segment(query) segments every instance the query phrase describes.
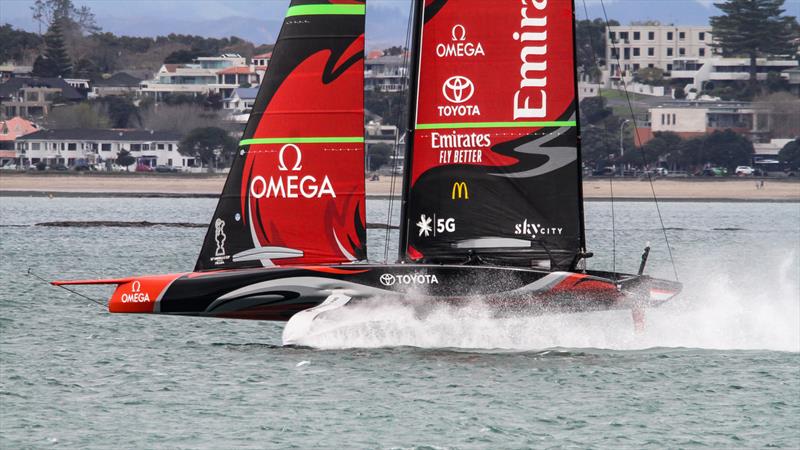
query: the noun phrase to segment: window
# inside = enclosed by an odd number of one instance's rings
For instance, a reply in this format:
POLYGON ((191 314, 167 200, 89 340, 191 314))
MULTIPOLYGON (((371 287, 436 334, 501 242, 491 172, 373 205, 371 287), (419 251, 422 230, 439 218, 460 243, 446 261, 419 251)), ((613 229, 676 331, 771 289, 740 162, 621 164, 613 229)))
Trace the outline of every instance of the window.
POLYGON ((675 125, 676 123, 676 114, 672 114, 672 124, 675 125))
POLYGON ((633 56, 640 56, 640 48, 634 48, 633 51, 633 56))
POLYGON ((685 56, 686 52, 686 49, 684 48, 679 48, 679 55, 681 56, 685 56))
POLYGON ((161 143, 157 144, 155 145, 157 145, 157 149, 160 150, 164 150, 165 148, 165 144, 161 143))
POLYGON ((679 32, 679 39, 681 40, 685 40, 686 36, 685 32, 679 32))
POLYGON ((142 144, 142 150, 150 150, 150 144, 142 144))
POLYGON ((173 144, 168 144, 168 151, 172 151, 173 149, 173 144))
POLYGON ((640 64, 633 64, 633 71, 635 72, 639 70, 640 68, 640 64))
POLYGON ((649 48, 648 49, 648 56, 654 56, 655 52, 655 49, 651 47, 649 48))
POLYGON ((105 143, 101 144, 101 151, 111 151, 111 144, 109 143, 105 143))
POLYGON ((699 56, 704 57, 705 55, 705 48, 700 48, 699 51, 699 56))
POLYGON ((648 33, 648 40, 655 40, 655 32, 651 32, 653 31, 649 32, 648 33))
POLYGON ((140 144, 131 144, 130 146, 130 150, 133 151, 141 151, 142 145, 140 144))
POLYGON ((35 142, 31 143, 31 150, 40 150, 40 143, 38 142, 35 142))
POLYGON ((636 31, 634 32, 633 33, 633 39, 636 40, 640 40, 641 36, 640 37, 640 32, 636 31))
POLYGON ((665 125, 665 115, 663 114, 661 114, 661 124, 662 126, 665 125))
POLYGON ((612 31, 610 33, 609 31, 609 36, 610 40, 615 41, 616 39, 616 33, 612 31))
POLYGON ((623 49, 624 59, 628 60, 629 58, 630 60, 630 48, 625 48, 623 49))
POLYGON ((648 63, 648 68, 653 68, 655 67, 654 64, 650 63, 649 65, 648 63))
POLYGON ((672 71, 673 67, 673 65, 671 64, 667 64, 667 71, 670 72, 672 71))
POLYGON ((620 39, 624 40, 628 40, 629 38, 629 33, 627 32, 620 32, 620 39))
POLYGON ((619 58, 619 49, 617 48, 612 48, 611 51, 611 57, 615 59, 619 58))
POLYGON ((170 158, 168 160, 168 165, 171 166, 173 165, 173 160, 174 159, 170 158))
POLYGON ((60 148, 61 150, 65 150, 66 149, 66 145, 63 141, 61 144, 60 142, 60 148))
POLYGON ((699 40, 701 41, 705 41, 705 32, 699 32, 699 40))
POLYGON ((667 48, 667 56, 673 56, 673 48, 667 48))
POLYGON ((667 40, 673 40, 673 36, 674 36, 673 32, 667 32, 667 40))

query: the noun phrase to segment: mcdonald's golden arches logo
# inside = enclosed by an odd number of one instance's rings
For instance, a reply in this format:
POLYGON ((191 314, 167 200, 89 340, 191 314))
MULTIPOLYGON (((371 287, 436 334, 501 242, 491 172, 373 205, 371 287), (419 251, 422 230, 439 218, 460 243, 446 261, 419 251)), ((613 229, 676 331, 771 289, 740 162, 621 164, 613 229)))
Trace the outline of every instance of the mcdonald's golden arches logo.
POLYGON ((467 186, 466 182, 462 181, 458 181, 453 184, 451 195, 452 200, 459 199, 463 199, 468 200, 469 198, 468 186, 467 186))

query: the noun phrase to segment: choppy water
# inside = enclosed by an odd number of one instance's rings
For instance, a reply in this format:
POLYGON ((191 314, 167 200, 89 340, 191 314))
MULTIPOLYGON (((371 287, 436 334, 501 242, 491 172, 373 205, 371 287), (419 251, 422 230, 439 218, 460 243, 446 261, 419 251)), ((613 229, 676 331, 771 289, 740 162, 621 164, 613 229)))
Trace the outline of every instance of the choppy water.
MULTIPOLYGON (((685 293, 673 304, 649 313, 646 333, 633 335, 629 316, 622 312, 488 321, 484 310, 465 311, 459 316, 435 313, 421 320, 401 309, 352 313, 339 327, 319 331, 307 339, 308 348, 281 348, 281 324, 177 317, 110 315, 98 306, 23 275, 29 266, 49 278, 94 277, 184 271, 192 268, 205 230, 180 228, 40 228, 31 223, 59 220, 142 220, 172 222, 206 222, 215 202, 201 199, 60 199, 0 198, 0 448, 176 448, 528 448, 551 447, 661 448, 800 447, 800 204, 665 203, 662 208, 685 293)), ((648 203, 616 203, 616 268, 635 272, 642 247, 650 240, 654 247, 648 272, 663 277, 673 276, 655 209, 648 203)), ((612 268, 610 203, 588 203, 586 214, 594 268, 612 268)), ((370 258, 383 260, 384 231, 370 230, 370 258)), ((385 220, 387 201, 369 202, 369 222, 385 220)), ((84 291, 101 298, 110 292, 99 288, 84 291)))

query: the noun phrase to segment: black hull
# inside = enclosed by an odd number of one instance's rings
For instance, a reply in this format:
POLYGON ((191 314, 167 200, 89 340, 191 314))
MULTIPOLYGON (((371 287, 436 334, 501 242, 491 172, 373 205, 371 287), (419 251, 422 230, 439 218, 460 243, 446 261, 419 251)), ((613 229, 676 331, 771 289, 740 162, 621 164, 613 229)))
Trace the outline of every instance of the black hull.
POLYGON ((384 302, 400 302, 415 306, 421 310, 441 305, 458 306, 480 301, 492 308, 498 316, 591 311, 657 306, 680 292, 680 284, 641 276, 589 271, 585 273, 555 272, 484 266, 399 264, 393 265, 376 265, 366 264, 280 268, 242 269, 111 280, 119 285, 109 303, 110 312, 131 313, 145 313, 281 321, 287 321, 298 312, 319 306, 333 294, 348 296, 353 304, 365 302, 379 306, 384 302))

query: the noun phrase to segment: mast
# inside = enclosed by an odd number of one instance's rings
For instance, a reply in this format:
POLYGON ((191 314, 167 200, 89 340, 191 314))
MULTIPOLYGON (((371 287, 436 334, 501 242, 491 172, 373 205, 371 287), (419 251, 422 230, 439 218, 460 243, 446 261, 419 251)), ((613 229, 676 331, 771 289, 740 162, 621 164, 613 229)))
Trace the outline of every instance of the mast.
POLYGON ((410 58, 411 64, 409 78, 408 113, 408 118, 406 136, 406 146, 404 158, 404 165, 399 232, 399 243, 398 254, 399 262, 405 262, 407 258, 408 234, 408 199, 410 190, 414 135, 416 126, 417 114, 418 81, 420 60, 420 53, 423 26, 424 22, 424 0, 414 0, 412 27, 412 40, 410 52, 410 58))
MULTIPOLYGON (((576 14, 575 1, 572 0, 572 7, 573 25, 572 29, 573 47, 573 55, 575 67, 575 79, 574 83, 576 108, 575 109, 576 124, 577 142, 577 160, 578 166, 577 177, 579 200, 578 207, 579 211, 578 215, 580 227, 580 246, 581 252, 586 253, 585 228, 585 219, 583 197, 582 173, 583 169, 582 162, 582 138, 580 124, 580 100, 578 86, 577 42, 576 38, 577 18, 576 14)), ((577 264, 577 258, 575 262, 577 264)))

